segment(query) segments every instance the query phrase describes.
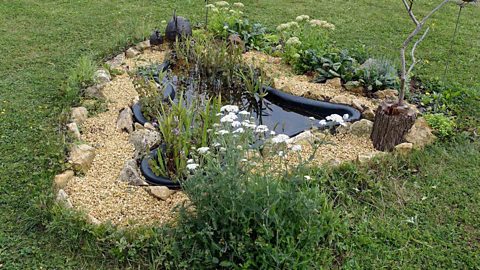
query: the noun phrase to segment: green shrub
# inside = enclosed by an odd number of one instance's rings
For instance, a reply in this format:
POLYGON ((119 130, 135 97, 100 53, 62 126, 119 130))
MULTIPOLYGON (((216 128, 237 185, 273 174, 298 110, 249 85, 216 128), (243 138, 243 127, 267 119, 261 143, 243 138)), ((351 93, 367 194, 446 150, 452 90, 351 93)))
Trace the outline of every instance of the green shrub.
POLYGON ((70 75, 68 78, 68 82, 71 87, 76 87, 80 89, 85 88, 94 84, 94 74, 96 70, 97 66, 92 56, 88 55, 89 56, 84 56, 80 57, 77 63, 70 73, 70 75))
POLYGON ((456 127, 455 121, 452 117, 448 117, 441 113, 438 113, 434 114, 428 114, 424 115, 424 117, 428 123, 434 130, 435 134, 441 138, 442 139, 446 139, 454 135, 455 129, 455 125, 456 127))
POLYGON ((373 92, 389 88, 395 88, 398 84, 398 76, 397 71, 395 67, 389 60, 385 59, 375 59, 371 58, 364 63, 355 71, 357 79, 364 88, 369 92, 373 92))

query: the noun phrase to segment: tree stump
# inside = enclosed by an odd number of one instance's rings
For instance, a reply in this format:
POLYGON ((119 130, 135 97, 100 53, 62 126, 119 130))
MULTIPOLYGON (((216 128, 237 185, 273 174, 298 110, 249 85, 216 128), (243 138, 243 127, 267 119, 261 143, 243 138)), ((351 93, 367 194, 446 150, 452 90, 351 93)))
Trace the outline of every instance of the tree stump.
POLYGON ((375 149, 382 151, 392 151, 396 145, 404 142, 404 136, 411 128, 415 122, 416 116, 416 112, 406 104, 401 105, 396 102, 384 101, 378 108, 376 112, 371 138, 375 149))

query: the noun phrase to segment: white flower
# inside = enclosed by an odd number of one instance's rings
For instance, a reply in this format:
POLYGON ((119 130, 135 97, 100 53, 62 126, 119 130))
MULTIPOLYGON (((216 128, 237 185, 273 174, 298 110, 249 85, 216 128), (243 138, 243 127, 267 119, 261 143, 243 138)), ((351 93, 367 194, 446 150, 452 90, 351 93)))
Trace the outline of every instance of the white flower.
POLYGON ((327 121, 325 120, 320 120, 319 123, 320 126, 326 126, 327 125, 327 121))
POLYGON ((221 135, 229 134, 230 132, 227 130, 220 130, 216 132, 216 134, 221 135))
POLYGON ((220 122, 224 123, 227 122, 231 123, 238 119, 237 115, 233 113, 230 113, 224 116, 220 119, 220 122))
POLYGON ((226 148, 224 147, 222 147, 218 150, 221 152, 226 152, 226 148))
POLYGON ((194 162, 194 160, 192 159, 188 159, 187 162, 187 164, 190 164, 194 162))
POLYGON ((332 24, 327 22, 328 21, 318 20, 310 20, 309 22, 312 27, 319 27, 330 30, 334 30, 335 29, 335 25, 332 24))
POLYGON ((311 18, 307 15, 301 15, 296 17, 296 21, 300 22, 305 21, 310 19, 311 18))
POLYGON ((243 110, 238 113, 238 114, 246 116, 250 115, 250 112, 243 110))
POLYGON ((162 20, 161 23, 162 24, 166 24, 168 22, 166 20, 162 20))
POLYGON ((204 6, 208 9, 210 8, 214 8, 216 7, 212 4, 209 4, 207 5, 204 6))
POLYGON ((256 127, 255 132, 260 133, 268 132, 269 129, 268 128, 266 125, 260 125, 256 127))
POLYGON ((236 148, 237 150, 241 150, 244 148, 240 145, 237 145, 236 148))
POLYGON ((313 117, 309 117, 309 120, 314 121, 316 119, 313 117))
POLYGON ((215 143, 211 146, 216 147, 218 147, 222 145, 219 143, 215 143))
POLYGON ((198 153, 203 154, 207 153, 209 151, 209 147, 202 147, 197 149, 198 153))
POLYGON ((229 26, 228 28, 228 25, 226 25, 222 28, 225 30, 228 30, 229 26))
POLYGON ((217 7, 213 7, 215 8, 212 8, 212 12, 217 13, 219 12, 219 9, 217 7))
POLYGON ((291 150, 297 152, 302 150, 302 146, 300 145, 293 145, 291 148, 291 150))
POLYGON ((288 39, 286 43, 286 45, 295 46, 301 45, 302 44, 299 38, 297 37, 292 37, 288 39))
POLYGON ((238 133, 244 133, 244 129, 243 128, 239 128, 235 130, 231 133, 237 134, 238 133))
POLYGON ((273 136, 277 135, 276 134, 276 132, 274 131, 270 131, 270 135, 273 136))
POLYGON ((303 177, 307 180, 311 180, 311 177, 307 175, 303 177))
POLYGON ((220 111, 222 112, 237 113, 239 111, 239 107, 235 105, 226 105, 222 107, 221 107, 220 111))
POLYGON ((272 142, 276 144, 282 143, 289 139, 290 137, 287 135, 284 134, 280 134, 272 138, 272 142))
POLYGON ((344 114, 343 117, 344 120, 348 120, 349 116, 348 114, 344 114))
POLYGON ((237 2, 233 4, 233 6, 239 8, 243 8, 244 6, 244 4, 240 2, 237 2))
POLYGON ((276 30, 280 32, 285 30, 288 29, 289 26, 286 24, 281 24, 277 26, 276 30))
POLYGON ((233 126, 231 127, 238 128, 236 127, 241 127, 242 125, 242 123, 238 121, 233 121, 231 125, 233 126))
POLYGON ((225 1, 217 1, 219 2, 215 2, 215 5, 219 7, 224 7, 229 6, 229 3, 225 1))
POLYGON ((215 123, 214 122, 213 127, 217 128, 221 126, 219 123, 215 123))
POLYGON ((216 116, 223 116, 223 113, 217 113, 216 116))
POLYGON ((199 164, 191 163, 192 164, 187 164, 186 168, 190 170, 194 170, 198 168, 199 166, 199 164))
POLYGON ((285 155, 284 151, 279 151, 278 154, 279 157, 284 157, 285 155))

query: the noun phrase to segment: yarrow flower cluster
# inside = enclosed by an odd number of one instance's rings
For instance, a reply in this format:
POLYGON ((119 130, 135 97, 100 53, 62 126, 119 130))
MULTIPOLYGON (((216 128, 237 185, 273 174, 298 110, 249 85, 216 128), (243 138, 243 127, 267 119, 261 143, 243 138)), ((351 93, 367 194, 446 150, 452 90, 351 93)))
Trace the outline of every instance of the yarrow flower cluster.
POLYGON ((239 111, 239 107, 235 105, 224 105, 226 106, 222 106, 220 110, 221 112, 236 113, 239 111))
POLYGON ((293 46, 298 46, 302 44, 299 38, 297 37, 292 37, 287 40, 286 45, 293 46))
POLYGON ((308 21, 310 18, 310 16, 306 15, 299 15, 301 16, 297 16, 296 19, 297 22, 308 21))
POLYGON ((315 20, 310 20, 309 22, 312 27, 318 27, 330 30, 335 30, 335 25, 327 22, 328 21, 313 19, 315 20))
POLYGON ((201 165, 194 163, 189 163, 191 164, 187 164, 186 167, 188 170, 195 170, 201 165))
POLYGON ((215 5, 219 7, 226 7, 230 5, 228 2, 224 1, 217 1, 219 2, 215 2, 215 5))
POLYGON ((227 122, 232 123, 239 118, 238 117, 235 113, 230 113, 224 116, 220 119, 220 122, 223 123, 227 122))
POLYGON ((210 148, 208 147, 200 147, 202 148, 198 148, 197 150, 199 154, 205 154, 209 152, 210 148))
POLYGON ((280 135, 277 135, 271 139, 273 143, 278 144, 286 142, 290 137, 288 135, 282 134, 278 134, 280 135))
POLYGON ((290 22, 278 25, 276 29, 278 30, 276 31, 284 31, 289 29, 293 27, 299 27, 299 24, 297 22, 291 21, 293 22, 290 22))
POLYGON ((243 8, 244 6, 244 4, 240 2, 237 2, 233 4, 234 7, 239 8, 243 8))

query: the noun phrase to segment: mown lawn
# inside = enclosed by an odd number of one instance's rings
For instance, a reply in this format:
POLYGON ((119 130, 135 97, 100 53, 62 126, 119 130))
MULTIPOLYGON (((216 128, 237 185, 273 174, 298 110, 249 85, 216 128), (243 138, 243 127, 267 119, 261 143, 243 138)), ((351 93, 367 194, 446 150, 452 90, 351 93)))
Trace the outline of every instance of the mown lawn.
MULTIPOLYGON (((0 269, 81 268, 93 269, 112 268, 115 263, 85 256, 81 253, 74 253, 58 243, 63 236, 44 232, 51 218, 51 178, 60 170, 64 158, 62 137, 58 133, 61 112, 70 106, 71 100, 65 99, 63 89, 69 70, 80 56, 90 54, 99 60, 119 51, 129 38, 142 36, 162 20, 169 18, 174 8, 194 21, 202 20, 204 0, 163 1, 113 1, 109 0, 83 1, 49 1, 18 0, 0 2, 0 118, 0 269)), ((390 167, 375 167, 370 170, 377 173, 366 176, 384 175, 390 178, 399 178, 399 188, 386 189, 385 200, 351 208, 347 214, 356 233, 345 243, 345 256, 341 261, 345 267, 374 268, 423 268, 479 268, 480 230, 479 226, 480 166, 478 143, 463 142, 458 145, 439 145, 414 156, 409 164, 416 170, 402 170, 405 165, 393 163, 390 167), (396 190, 403 194, 389 194, 396 190)), ((332 21, 337 27, 334 38, 339 46, 347 48, 364 44, 375 55, 396 59, 400 42, 412 25, 403 12, 401 2, 392 0, 377 1, 369 0, 344 1, 304 0, 249 0, 245 2, 250 17, 272 27, 301 14, 332 21)), ((438 13, 431 22, 432 31, 419 50, 418 56, 426 61, 417 68, 422 75, 442 77, 445 61, 452 61, 451 68, 452 72, 446 79, 471 86, 477 83, 476 75, 480 65, 479 8, 466 8, 454 54, 449 52, 457 8, 452 5, 438 13)), ((437 1, 425 1, 420 7, 425 13, 427 7, 437 1)))

